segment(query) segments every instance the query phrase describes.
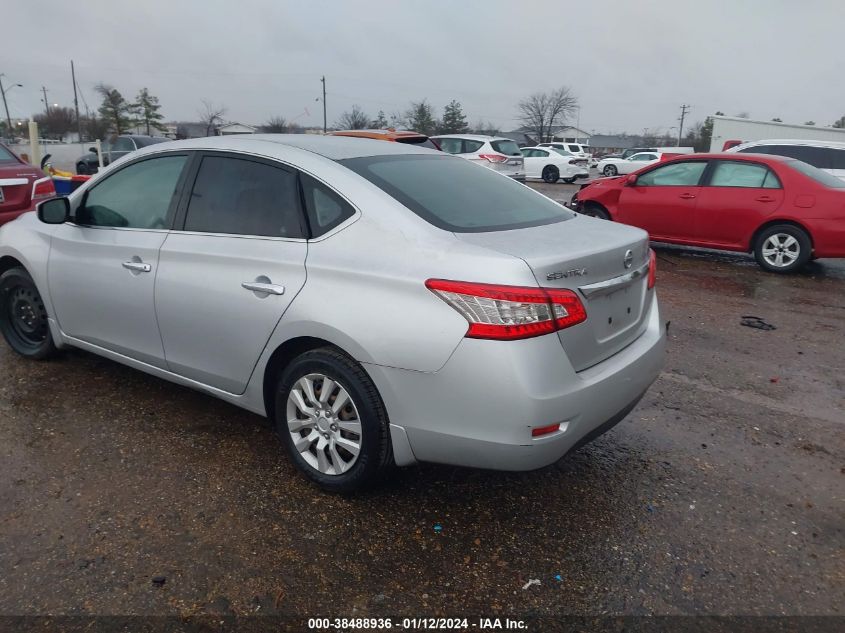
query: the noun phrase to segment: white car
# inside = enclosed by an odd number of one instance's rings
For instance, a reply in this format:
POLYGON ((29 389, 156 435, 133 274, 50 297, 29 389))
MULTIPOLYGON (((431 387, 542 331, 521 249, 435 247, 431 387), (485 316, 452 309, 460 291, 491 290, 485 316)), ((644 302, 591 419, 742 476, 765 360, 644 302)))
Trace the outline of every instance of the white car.
POLYGON ((524 160, 526 178, 540 178, 551 185, 561 179, 566 183, 572 184, 577 178, 589 178, 589 168, 585 165, 576 163, 577 158, 570 155, 564 155, 561 150, 550 147, 542 147, 538 146, 523 148, 521 150, 524 160))
POLYGON ((607 158, 600 161, 597 166, 598 171, 605 176, 612 176, 628 174, 654 163, 660 161, 660 154, 653 152, 640 152, 625 159, 619 158, 607 158))
POLYGON ((801 140, 761 140, 741 144, 728 149, 728 153, 754 153, 778 155, 796 159, 823 170, 845 181, 845 143, 833 141, 801 140))
POLYGON ((432 137, 443 152, 459 156, 520 181, 525 181, 525 173, 523 157, 516 142, 510 139, 493 136, 466 134, 450 134, 432 137))
POLYGON ((592 155, 589 151, 589 146, 585 146, 578 143, 564 142, 546 142, 537 144, 540 147, 551 147, 567 151, 579 158, 587 160, 591 159, 592 155))

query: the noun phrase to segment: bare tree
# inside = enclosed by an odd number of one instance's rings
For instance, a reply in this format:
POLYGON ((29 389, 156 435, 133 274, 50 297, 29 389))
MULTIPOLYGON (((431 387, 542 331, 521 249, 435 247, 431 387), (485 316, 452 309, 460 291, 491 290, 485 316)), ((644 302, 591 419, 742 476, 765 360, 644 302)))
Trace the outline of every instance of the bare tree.
POLYGON ((287 133, 290 127, 286 119, 281 116, 273 116, 264 123, 261 127, 261 132, 272 133, 287 133))
POLYGON ((353 105, 352 110, 344 112, 336 124, 339 129, 353 130, 358 129, 365 129, 370 126, 371 118, 357 105, 353 105))
POLYGON ((203 100, 203 108, 198 111, 199 120, 206 128, 206 136, 211 136, 215 127, 223 123, 223 116, 226 112, 225 106, 215 106, 211 101, 203 100))
POLYGON ((518 104, 519 118, 526 129, 534 134, 541 141, 550 140, 552 128, 563 123, 569 114, 577 109, 577 99, 568 87, 564 87, 548 93, 536 93, 523 100, 518 104))

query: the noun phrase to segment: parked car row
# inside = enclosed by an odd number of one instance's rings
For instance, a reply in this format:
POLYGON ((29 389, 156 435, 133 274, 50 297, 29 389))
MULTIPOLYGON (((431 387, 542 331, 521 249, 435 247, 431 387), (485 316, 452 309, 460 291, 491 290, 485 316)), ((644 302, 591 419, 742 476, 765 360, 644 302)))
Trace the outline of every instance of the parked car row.
POLYGON ((56 192, 52 179, 45 174, 41 169, 24 161, 5 145, 0 144, 0 226, 33 209, 35 204, 40 201, 55 196, 56 192))
MULTIPOLYGON (((103 165, 106 166, 112 162, 138 149, 171 140, 165 137, 157 137, 138 135, 121 135, 114 138, 110 143, 104 144, 103 149, 103 165)), ((80 175, 88 175, 97 173, 99 166, 99 160, 97 149, 92 146, 89 151, 76 161, 76 172, 80 175)))

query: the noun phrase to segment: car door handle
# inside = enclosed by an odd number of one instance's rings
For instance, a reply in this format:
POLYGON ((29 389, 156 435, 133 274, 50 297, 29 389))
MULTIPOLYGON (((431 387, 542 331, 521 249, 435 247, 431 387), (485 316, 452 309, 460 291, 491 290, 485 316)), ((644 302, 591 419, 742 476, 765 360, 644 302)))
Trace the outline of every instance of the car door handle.
POLYGON ((275 295, 283 295, 285 291, 285 287, 283 286, 270 283, 254 282, 244 282, 241 284, 244 289, 258 293, 263 293, 275 295))
POLYGON ((688 193, 684 193, 679 196, 682 199, 694 199, 696 196, 693 194, 688 193))
POLYGON ((761 196, 754 199, 757 201, 762 202, 774 202, 775 198, 768 196, 761 196))
POLYGON ((137 272, 142 272, 146 273, 151 272, 152 268, 151 265, 146 263, 133 261, 123 262, 122 265, 126 269, 137 272))

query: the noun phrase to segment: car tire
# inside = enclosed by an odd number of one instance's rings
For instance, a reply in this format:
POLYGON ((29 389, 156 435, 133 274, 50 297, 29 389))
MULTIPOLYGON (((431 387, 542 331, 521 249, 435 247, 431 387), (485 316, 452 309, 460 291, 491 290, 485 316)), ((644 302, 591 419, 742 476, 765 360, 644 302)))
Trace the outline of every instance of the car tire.
POLYGON ((812 243, 810 237, 803 229, 791 224, 780 224, 765 228, 757 237, 754 244, 754 255, 760 267, 769 272, 785 274, 795 272, 804 266, 812 257, 812 243))
POLYGON ((562 178, 563 182, 567 184, 572 184, 574 183, 576 179, 574 178, 562 178))
POLYGON ((76 171, 78 175, 89 175, 90 171, 85 163, 78 163, 76 166, 76 171))
POLYGON ((324 347, 305 352, 294 359, 284 370, 279 379, 275 395, 275 427, 297 468, 311 481, 329 492, 347 493, 363 489, 377 482, 394 463, 387 412, 374 383, 359 364, 336 348, 324 347), (326 393, 327 380, 331 382, 326 393))
POLYGON ((584 215, 604 220, 611 221, 612 219, 609 214, 605 208, 597 204, 587 202, 584 207, 584 215))
POLYGON ((0 277, 0 330, 10 347, 21 356, 34 360, 44 360, 56 355, 57 350, 50 330, 46 308, 38 290, 29 273, 22 266, 7 270, 0 277))
POLYGON ((606 165, 601 173, 608 177, 612 177, 618 175, 618 169, 613 165, 606 165))
POLYGON ((549 165, 544 168, 542 172, 542 177, 543 181, 549 184, 553 184, 557 182, 560 177, 558 168, 552 165, 549 165))

